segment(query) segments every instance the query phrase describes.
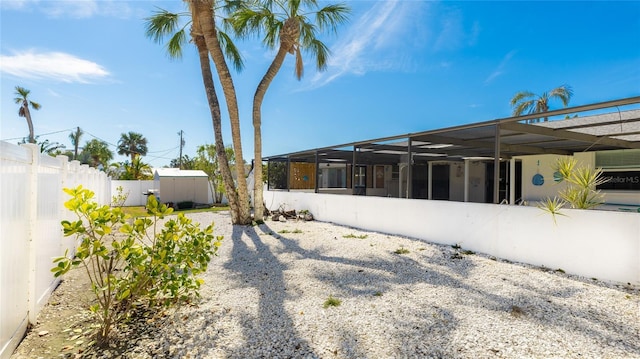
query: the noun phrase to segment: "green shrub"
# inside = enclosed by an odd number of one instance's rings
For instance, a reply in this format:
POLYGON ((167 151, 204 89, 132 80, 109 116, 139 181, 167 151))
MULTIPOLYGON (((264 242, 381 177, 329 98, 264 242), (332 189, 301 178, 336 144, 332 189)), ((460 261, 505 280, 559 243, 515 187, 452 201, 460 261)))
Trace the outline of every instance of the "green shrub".
POLYGON ((190 219, 181 214, 161 225, 157 221, 172 213, 172 209, 159 203, 154 196, 149 196, 147 206, 148 217, 139 217, 126 224, 128 217, 120 208, 98 205, 93 199, 94 193, 80 186, 74 189, 64 189, 72 198, 63 205, 77 216, 78 221, 61 221, 65 236, 77 236, 78 242, 75 258, 69 258, 68 254, 54 259, 55 266, 52 270, 57 278, 75 267, 84 268, 91 282, 96 302, 90 308, 98 320, 99 328, 96 339, 99 344, 107 344, 110 331, 122 321, 132 316, 135 308, 144 305, 151 308, 161 305, 171 306, 199 295, 199 289, 203 281, 198 275, 206 271, 209 262, 221 244, 222 236, 214 237, 212 225, 202 229, 190 219))

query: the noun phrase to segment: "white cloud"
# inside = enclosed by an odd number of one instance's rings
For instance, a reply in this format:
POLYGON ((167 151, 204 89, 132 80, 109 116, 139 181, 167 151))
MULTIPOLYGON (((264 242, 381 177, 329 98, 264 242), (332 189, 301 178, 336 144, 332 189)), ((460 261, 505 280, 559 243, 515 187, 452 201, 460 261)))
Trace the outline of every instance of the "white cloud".
POLYGON ((404 54, 398 54, 390 49, 400 49, 403 45, 414 42, 409 29, 413 28, 421 21, 419 15, 421 8, 429 4, 425 2, 403 1, 379 1, 359 18, 355 22, 345 33, 340 35, 341 39, 331 48, 332 54, 329 60, 327 71, 323 73, 318 73, 311 79, 311 87, 315 88, 323 86, 346 74, 362 75, 369 71, 387 69, 399 66, 412 66, 407 62, 404 54))
POLYGON ((504 56, 501 62, 493 72, 485 79, 484 84, 486 85, 490 83, 498 77, 502 75, 504 73, 504 69, 511 58, 515 55, 517 51, 516 50, 512 50, 504 56))
POLYGON ((82 19, 97 16, 108 16, 122 18, 127 18, 131 16, 133 12, 128 2, 115 0, 4 0, 0 2, 2 9, 10 10, 29 11, 37 10, 53 18, 77 18, 82 19))
POLYGON ((36 79, 48 79, 62 82, 73 83, 87 83, 110 76, 109 72, 99 64, 64 53, 60 52, 53 52, 39 53, 33 50, 17 53, 10 55, 0 55, 1 71, 18 77, 36 79))
POLYGON ((32 2, 32 0, 2 0, 4 1, 0 1, 0 9, 11 10, 20 10, 25 8, 28 3, 32 2))

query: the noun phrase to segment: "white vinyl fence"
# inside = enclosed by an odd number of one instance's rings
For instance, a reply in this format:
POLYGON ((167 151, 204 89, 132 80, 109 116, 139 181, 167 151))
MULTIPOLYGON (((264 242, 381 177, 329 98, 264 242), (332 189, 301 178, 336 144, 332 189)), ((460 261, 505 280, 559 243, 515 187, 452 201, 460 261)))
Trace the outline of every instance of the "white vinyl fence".
POLYGON ((126 200, 122 206, 145 206, 147 202, 148 196, 143 193, 148 193, 149 189, 154 189, 154 180, 111 180, 111 192, 113 196, 117 196, 119 186, 121 189, 122 195, 126 196, 126 200))
POLYGON ((0 359, 9 358, 25 333, 29 323, 35 323, 39 311, 46 303, 51 293, 59 282, 51 272, 53 258, 64 254, 65 249, 74 250, 74 238, 64 238, 60 223, 64 219, 73 219, 71 212, 65 209, 63 203, 70 198, 62 189, 75 187, 79 185, 94 191, 96 201, 101 204, 110 204, 110 181, 106 174, 75 161, 69 162, 66 156, 52 157, 40 154, 39 146, 30 144, 19 146, 0 141, 0 359))
POLYGON ((640 213, 591 210, 564 210, 565 216, 557 216, 557 225, 550 215, 535 207, 427 200, 306 193, 301 192, 265 191, 264 199, 268 208, 273 210, 284 204, 286 210, 308 210, 319 220, 362 229, 405 236, 428 242, 451 245, 513 261, 554 269, 561 269, 569 273, 602 280, 640 285, 640 213))

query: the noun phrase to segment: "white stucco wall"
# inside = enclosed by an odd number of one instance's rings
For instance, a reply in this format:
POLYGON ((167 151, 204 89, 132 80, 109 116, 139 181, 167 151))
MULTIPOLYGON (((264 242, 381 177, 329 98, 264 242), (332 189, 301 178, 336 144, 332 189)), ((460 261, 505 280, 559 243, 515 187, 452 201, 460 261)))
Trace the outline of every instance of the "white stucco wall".
POLYGON ((430 242, 449 245, 458 244, 463 248, 514 261, 556 269, 587 277, 624 283, 640 284, 640 213, 587 210, 565 210, 566 216, 558 216, 556 225, 550 215, 535 207, 389 198, 271 191, 265 191, 265 200, 270 209, 276 209, 283 203, 287 209, 308 210, 319 220, 369 230, 406 236, 430 242))

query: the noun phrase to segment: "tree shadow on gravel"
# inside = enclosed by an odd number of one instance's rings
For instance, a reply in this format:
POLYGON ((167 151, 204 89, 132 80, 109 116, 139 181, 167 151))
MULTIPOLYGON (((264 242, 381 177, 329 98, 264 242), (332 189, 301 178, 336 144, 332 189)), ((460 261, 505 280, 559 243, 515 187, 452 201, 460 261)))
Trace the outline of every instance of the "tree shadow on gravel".
MULTIPOLYGON (((411 286, 418 284, 431 284, 435 290, 442 285, 454 288, 465 288, 466 284, 454 276, 441 270, 448 259, 456 263, 448 268, 457 275, 465 278, 473 269, 474 263, 464 256, 450 258, 455 251, 443 250, 435 254, 431 261, 439 265, 426 267, 416 260, 403 254, 393 254, 389 259, 378 256, 372 258, 356 259, 325 254, 321 249, 304 249, 298 243, 299 239, 282 236, 265 224, 260 227, 264 233, 269 233, 282 244, 282 249, 273 256, 287 253, 296 255, 296 260, 310 260, 324 263, 315 272, 314 278, 332 287, 333 293, 345 298, 360 298, 372 304, 386 292, 399 285, 404 287, 403 291, 412 292, 411 286)), ((436 303, 426 307, 418 307, 402 302, 403 298, 393 306, 406 308, 412 319, 408 322, 391 318, 394 322, 396 339, 400 338, 397 343, 385 342, 380 344, 387 347, 382 350, 374 349, 373 353, 380 354, 386 352, 382 357, 421 357, 456 358, 457 356, 450 344, 451 336, 458 326, 459 322, 449 310, 441 307, 436 303), (422 341, 415 338, 425 338, 422 341)), ((341 328, 326 328, 330 331, 335 330, 341 333, 341 345, 333 354, 339 357, 354 358, 363 358, 372 357, 370 350, 354 330, 359 328, 350 327, 343 323, 341 328)), ((289 292, 289 296, 296 296, 295 287, 289 292)), ((369 323, 375 327, 377 323, 369 323)))
MULTIPOLYGON (((604 346, 613 345, 624 347, 627 352, 640 353, 640 343, 636 339, 640 331, 638 323, 626 323, 613 315, 597 308, 590 308, 586 310, 567 309, 564 303, 559 303, 552 299, 569 298, 579 294, 583 290, 578 288, 565 288, 552 294, 542 282, 538 288, 524 283, 511 282, 514 287, 532 292, 531 298, 516 294, 508 297, 478 288, 464 280, 473 270, 475 264, 458 250, 453 250, 445 246, 428 243, 440 247, 440 254, 424 255, 421 260, 428 262, 428 267, 408 256, 398 255, 391 260, 380 258, 355 259, 322 254, 320 250, 306 250, 298 244, 298 239, 278 235, 274 235, 284 246, 282 253, 288 252, 296 254, 299 259, 307 259, 342 265, 342 270, 318 270, 314 278, 334 286, 336 291, 351 297, 369 296, 378 291, 383 293, 394 285, 405 285, 406 290, 411 290, 411 285, 419 284, 432 284, 436 291, 438 286, 445 286, 456 289, 461 299, 465 297, 476 299, 476 305, 497 312, 513 315, 514 308, 526 308, 524 319, 545 326, 561 328, 593 339, 604 346), (362 282, 371 283, 363 286, 362 282)), ((444 331, 439 327, 438 337, 445 343, 449 333, 455 331, 458 321, 451 314, 444 331)), ((459 354, 452 347, 448 353, 442 351, 442 346, 436 346, 438 352, 425 352, 429 355, 455 357, 459 354)), ((424 314, 446 310, 435 305, 425 310, 424 314)), ((262 226, 266 233, 276 233, 266 224, 262 226)), ((428 320, 413 327, 429 326, 428 320)), ((410 329, 405 336, 410 337, 416 333, 410 329)))
POLYGON ((313 349, 306 340, 300 337, 294 327, 294 322, 285 309, 285 300, 288 294, 282 271, 287 269, 261 240, 254 228, 249 226, 234 226, 232 235, 233 247, 231 254, 232 259, 225 265, 226 268, 240 274, 244 285, 255 288, 259 292, 258 316, 253 323, 247 318, 243 318, 243 323, 251 323, 250 326, 244 326, 244 338, 251 338, 241 349, 243 353, 237 353, 238 357, 271 358, 321 357, 313 349), (254 244, 255 250, 249 248, 248 243, 254 244))

